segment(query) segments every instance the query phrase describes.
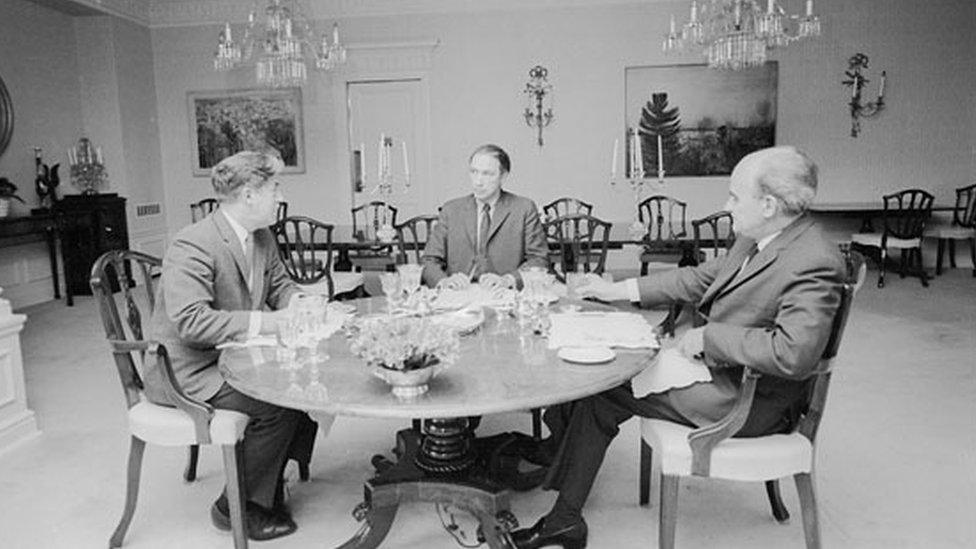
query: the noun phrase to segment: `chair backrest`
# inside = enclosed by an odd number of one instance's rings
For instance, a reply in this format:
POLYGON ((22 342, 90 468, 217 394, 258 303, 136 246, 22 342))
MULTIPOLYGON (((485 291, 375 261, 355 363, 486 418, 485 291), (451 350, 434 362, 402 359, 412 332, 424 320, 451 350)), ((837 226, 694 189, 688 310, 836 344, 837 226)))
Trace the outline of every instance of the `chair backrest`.
POLYGON ((646 226, 648 231, 644 242, 652 244, 675 240, 687 236, 686 212, 687 208, 687 203, 662 195, 655 195, 641 201, 638 205, 638 220, 646 226))
POLYGON ((550 249, 554 246, 560 251, 555 265, 551 260, 550 269, 562 282, 566 272, 575 272, 580 271, 600 274, 604 273, 609 247, 609 237, 612 224, 587 214, 569 214, 544 222, 544 231, 550 244, 550 249))
POLYGON ((280 221, 288 217, 288 201, 279 201, 277 204, 276 217, 276 221, 280 221))
POLYGON ((841 292, 841 301, 832 321, 831 331, 809 393, 809 400, 806 411, 802 414, 796 430, 810 440, 814 441, 823 414, 832 373, 832 362, 837 354, 846 328, 854 297, 866 277, 866 264, 864 258, 860 253, 850 250, 848 245, 842 247, 847 267, 847 274, 841 292))
POLYGON ((583 214, 592 215, 592 204, 587 203, 575 198, 569 197, 561 197, 543 206, 543 212, 546 220, 551 220, 565 215, 582 213, 583 214))
POLYGON ((332 244, 332 234, 335 226, 308 217, 300 216, 293 216, 282 219, 270 228, 276 239, 279 256, 290 278, 298 284, 310 284, 318 282, 324 278, 327 280, 329 299, 334 296, 334 283, 331 275, 333 255, 332 244))
POLYGON ((724 255, 731 249, 735 239, 733 223, 733 219, 730 213, 726 211, 719 211, 702 218, 691 221, 693 232, 693 248, 695 260, 702 261, 709 255, 713 258, 724 255))
MULTIPOLYGON (((101 255, 95 262, 91 270, 90 285, 96 298, 107 339, 111 341, 139 341, 144 339, 143 319, 149 320, 155 305, 155 294, 162 263, 160 259, 140 252, 127 250, 111 250, 101 255), (121 292, 121 309, 116 297, 121 292)), ((116 365, 129 407, 139 402, 141 393, 144 387, 135 357, 129 353, 114 353, 116 365)))
POLYGON ((883 196, 884 204, 883 218, 885 236, 906 239, 922 238, 925 223, 930 216, 934 198, 932 194, 920 189, 908 189, 902 191, 883 196))
POLYGON ((366 240, 377 240, 376 232, 385 222, 394 227, 397 223, 396 218, 397 212, 397 208, 382 201, 372 201, 351 209, 353 226, 353 234, 366 240))
POLYGON ((214 198, 205 198, 197 202, 190 204, 191 218, 194 223, 204 218, 215 210, 219 208, 219 201, 214 198))
POLYGON ((958 226, 970 228, 976 228, 976 183, 962 188, 956 189, 956 199, 953 224, 958 226))
POLYGON ((432 230, 439 218, 437 215, 418 215, 395 227, 397 234, 397 256, 396 260, 398 264, 413 263, 419 264, 427 241, 432 230))

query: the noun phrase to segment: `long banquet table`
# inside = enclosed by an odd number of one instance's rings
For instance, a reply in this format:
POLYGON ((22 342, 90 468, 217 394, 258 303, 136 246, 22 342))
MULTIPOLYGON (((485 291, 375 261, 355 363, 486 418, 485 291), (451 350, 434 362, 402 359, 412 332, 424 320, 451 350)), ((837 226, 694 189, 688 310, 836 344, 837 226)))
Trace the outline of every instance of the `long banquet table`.
MULTIPOLYGON (((362 524, 358 532, 340 548, 376 548, 388 534, 401 501, 446 502, 464 509, 479 519, 480 531, 491 549, 508 547, 510 530, 518 525, 509 511, 510 477, 500 476, 496 450, 489 439, 477 439, 466 418, 473 416, 543 407, 595 394, 626 382, 651 363, 657 351, 649 349, 617 349, 614 361, 596 365, 575 365, 560 360, 541 335, 519 335, 516 321, 505 314, 486 309, 486 321, 474 334, 462 337, 460 360, 431 381, 428 393, 406 401, 394 397, 385 382, 373 376, 362 360, 352 355, 341 331, 321 343, 320 350, 330 358, 314 366, 304 363, 298 371, 278 367, 275 347, 228 348, 221 354, 219 366, 229 384, 252 397, 287 407, 330 414, 380 418, 423 418, 423 433, 409 428, 396 433, 396 459, 374 456, 375 474, 365 482, 364 500, 353 513, 362 524), (316 381, 325 387, 328 395, 306 390, 316 381)), ((360 314, 383 308, 378 298, 354 300, 360 314)), ((587 302, 572 302, 586 310, 614 310, 611 306, 587 302)), ((643 311, 651 325, 655 327, 667 311, 643 311)))

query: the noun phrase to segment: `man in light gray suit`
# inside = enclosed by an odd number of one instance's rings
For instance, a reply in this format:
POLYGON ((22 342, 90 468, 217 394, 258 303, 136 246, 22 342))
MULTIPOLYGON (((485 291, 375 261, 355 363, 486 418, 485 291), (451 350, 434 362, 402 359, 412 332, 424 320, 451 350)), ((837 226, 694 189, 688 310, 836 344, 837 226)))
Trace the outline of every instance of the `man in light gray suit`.
POLYGON ((473 194, 448 201, 441 209, 438 221, 428 238, 423 257, 423 280, 427 285, 454 288, 462 287, 475 280, 494 286, 514 286, 519 279, 518 270, 524 267, 547 267, 547 244, 534 202, 501 189, 512 167, 508 154, 498 146, 489 144, 478 147, 469 158, 469 172, 473 194))
POLYGON ((630 383, 585 399, 548 409, 545 419, 553 436, 530 457, 543 464, 552 459, 545 485, 560 492, 553 509, 532 527, 512 533, 518 549, 532 549, 552 545, 578 549, 586 545, 587 527, 580 514, 609 444, 619 431, 618 426, 633 415, 667 420, 691 426, 712 424, 730 412, 738 394, 744 365, 762 373, 746 423, 736 436, 757 436, 790 430, 802 412, 809 379, 827 343, 834 314, 838 308, 845 266, 836 245, 826 238, 805 212, 817 192, 817 166, 793 147, 776 147, 749 154, 733 169, 726 208, 732 214, 737 240, 727 256, 653 276, 613 283, 592 277, 579 293, 606 300, 629 300, 646 306, 667 304, 677 300, 699 304, 698 312, 708 321, 704 327, 689 329, 676 346, 685 357, 701 359, 708 365, 713 381, 646 395, 632 389, 630 383))
MULTIPOLYGON (((275 221, 277 204, 283 197, 273 176, 283 167, 279 157, 258 152, 239 152, 213 167, 212 184, 221 207, 204 219, 179 231, 165 254, 155 310, 150 323, 150 336, 168 348, 177 381, 188 395, 219 408, 239 411, 250 416, 243 440, 243 474, 248 536, 256 540, 272 539, 292 533, 297 527, 283 504, 281 477, 287 457, 310 453, 316 426, 302 413, 256 400, 240 393, 226 383, 217 367, 219 352, 214 346, 232 340, 241 341, 262 333, 276 333, 285 308, 300 290, 288 277, 280 261, 274 239, 267 227, 275 221), (303 436, 295 437, 300 425, 303 436)), ((151 368, 145 374, 146 394, 153 402, 168 404, 158 368, 151 368)), ((226 493, 221 495, 211 509, 212 520, 219 529, 230 530, 226 493)))

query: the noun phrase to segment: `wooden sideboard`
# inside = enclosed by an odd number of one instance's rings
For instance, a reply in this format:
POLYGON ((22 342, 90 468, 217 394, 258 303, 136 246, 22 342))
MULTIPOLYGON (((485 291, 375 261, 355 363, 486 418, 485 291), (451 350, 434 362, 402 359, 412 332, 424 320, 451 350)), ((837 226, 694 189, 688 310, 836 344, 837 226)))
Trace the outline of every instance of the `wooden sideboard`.
POLYGON ((91 268, 98 257, 106 251, 114 249, 128 249, 129 245, 126 220, 125 199, 114 194, 78 195, 66 195, 55 205, 55 212, 60 222, 61 249, 64 265, 67 305, 73 305, 73 295, 92 295, 89 283, 91 268))

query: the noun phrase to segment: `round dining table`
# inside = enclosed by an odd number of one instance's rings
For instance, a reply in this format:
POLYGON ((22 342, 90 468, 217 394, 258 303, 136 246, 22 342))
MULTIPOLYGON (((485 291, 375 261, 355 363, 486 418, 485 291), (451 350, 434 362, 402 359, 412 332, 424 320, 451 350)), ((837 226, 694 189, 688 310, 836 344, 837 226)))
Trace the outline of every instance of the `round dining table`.
MULTIPOLYGON (((650 364, 656 355, 656 349, 617 349, 611 361, 593 364, 569 363, 559 358, 544 336, 525 332, 508 313, 486 308, 484 324, 461 338, 460 358, 430 381, 427 393, 408 399, 395 397, 387 383, 374 375, 372 369, 350 351, 345 332, 340 329, 319 344, 317 361, 305 360, 288 368, 278 364, 279 350, 273 346, 232 346, 223 350, 218 364, 229 385, 249 396, 281 406, 317 413, 376 418, 409 418, 416 426, 396 433, 395 459, 373 456, 374 475, 365 482, 364 499, 352 513, 362 525, 356 534, 338 547, 344 549, 377 547, 388 534, 400 502, 421 501, 455 505, 474 515, 480 523, 479 536, 493 549, 512 547, 508 533, 518 525, 508 508, 512 487, 518 487, 517 458, 513 467, 511 452, 501 447, 518 443, 518 437, 500 435, 477 439, 469 419, 475 416, 547 407, 596 394, 626 382, 650 364)), ((550 310, 615 311, 610 305, 586 301, 568 301, 564 298, 550 310)), ((356 315, 385 314, 382 298, 368 298, 347 302, 357 307, 356 315)), ((667 311, 641 311, 654 327, 667 311)))

